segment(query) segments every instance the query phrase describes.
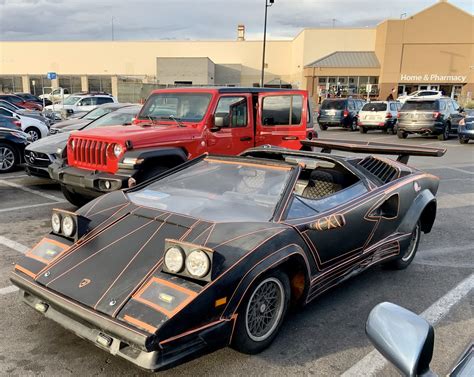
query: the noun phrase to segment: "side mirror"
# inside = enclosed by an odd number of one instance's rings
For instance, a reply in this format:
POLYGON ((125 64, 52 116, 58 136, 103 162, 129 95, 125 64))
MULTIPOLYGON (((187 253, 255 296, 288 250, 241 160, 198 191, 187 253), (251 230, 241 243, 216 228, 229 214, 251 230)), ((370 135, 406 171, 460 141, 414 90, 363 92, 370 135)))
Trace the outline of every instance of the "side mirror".
POLYGON ((215 132, 219 131, 223 126, 224 128, 224 124, 225 120, 224 117, 219 116, 215 116, 214 119, 214 125, 210 130, 211 132, 215 132))
POLYGON ((374 307, 369 314, 366 324, 366 333, 369 339, 377 350, 395 366, 403 375, 413 377, 430 372, 429 365, 432 358, 434 342, 434 331, 432 326, 425 320, 411 311, 391 303, 383 302, 374 307))
POLYGON ((310 224, 309 227, 311 230, 324 231, 339 228, 344 226, 346 222, 345 223, 345 219, 344 215, 340 214, 335 214, 325 217, 324 217, 310 224))

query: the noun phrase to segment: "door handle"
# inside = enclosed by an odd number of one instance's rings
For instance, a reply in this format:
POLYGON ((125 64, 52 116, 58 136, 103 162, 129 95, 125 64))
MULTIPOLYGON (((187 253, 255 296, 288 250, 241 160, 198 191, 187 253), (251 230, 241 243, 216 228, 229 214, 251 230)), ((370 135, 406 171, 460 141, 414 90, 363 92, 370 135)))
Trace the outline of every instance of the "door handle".
POLYGON ((252 137, 248 136, 243 136, 245 137, 241 137, 240 140, 241 141, 251 141, 252 139, 252 137))
POLYGON ((283 136, 282 139, 285 140, 296 140, 299 138, 295 136, 283 136))

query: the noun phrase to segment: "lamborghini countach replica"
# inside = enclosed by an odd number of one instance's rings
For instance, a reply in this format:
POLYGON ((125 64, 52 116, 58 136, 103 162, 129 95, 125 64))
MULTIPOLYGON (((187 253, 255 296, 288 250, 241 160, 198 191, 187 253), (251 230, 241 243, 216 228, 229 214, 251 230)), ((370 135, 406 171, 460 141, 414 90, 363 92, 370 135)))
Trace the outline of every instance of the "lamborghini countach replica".
POLYGON ((145 369, 154 371, 168 368, 198 356, 229 345, 244 353, 255 354, 269 346, 276 336, 290 306, 307 303, 337 284, 378 263, 397 269, 405 269, 415 257, 422 232, 429 233, 435 220, 438 178, 409 167, 406 163, 410 155, 442 156, 446 150, 359 142, 346 143, 317 139, 303 142, 307 148, 322 148, 322 153, 291 150, 267 146, 251 149, 236 157, 203 155, 165 172, 133 188, 104 195, 73 213, 57 209, 52 212, 52 230, 15 267, 11 277, 25 302, 49 318, 108 352, 121 357, 145 369), (370 155, 342 157, 329 154, 333 150, 359 152, 370 155), (399 155, 397 161, 378 156, 380 154, 399 155))

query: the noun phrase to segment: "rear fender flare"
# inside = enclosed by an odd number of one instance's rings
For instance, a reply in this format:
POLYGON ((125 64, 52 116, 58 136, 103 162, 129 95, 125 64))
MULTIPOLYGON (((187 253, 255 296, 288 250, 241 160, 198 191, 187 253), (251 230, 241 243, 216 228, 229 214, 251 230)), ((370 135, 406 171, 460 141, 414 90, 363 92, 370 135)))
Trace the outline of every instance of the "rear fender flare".
POLYGON ((419 193, 413 202, 410 208, 407 212, 398 229, 399 232, 404 233, 411 233, 415 227, 416 223, 421 219, 423 222, 422 226, 422 230, 426 233, 430 231, 435 219, 436 215, 436 198, 430 190, 426 189, 419 193), (434 205, 434 212, 425 212, 425 209, 432 208, 434 205))

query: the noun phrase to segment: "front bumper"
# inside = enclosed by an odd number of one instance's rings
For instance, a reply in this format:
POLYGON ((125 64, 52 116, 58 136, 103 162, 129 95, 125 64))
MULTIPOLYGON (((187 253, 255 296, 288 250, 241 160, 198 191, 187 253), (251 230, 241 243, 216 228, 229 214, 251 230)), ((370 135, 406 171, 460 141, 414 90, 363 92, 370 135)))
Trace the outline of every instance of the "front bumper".
POLYGON ((94 196, 128 187, 128 179, 132 177, 137 173, 138 169, 119 169, 116 174, 106 173, 94 170, 89 170, 68 166, 59 161, 56 161, 48 167, 49 175, 52 179, 73 189, 82 193, 86 192, 94 196), (110 187, 106 189, 105 182, 110 182, 110 187))
POLYGON ((233 320, 223 320, 201 328, 159 343, 156 339, 155 334, 148 334, 137 329, 132 328, 123 322, 102 315, 83 306, 67 300, 61 296, 14 273, 11 276, 11 281, 20 288, 21 299, 30 306, 38 310, 37 305, 41 304, 47 309, 42 312, 45 316, 71 331, 81 338, 88 340, 103 350, 111 354, 125 359, 141 368, 152 371, 164 370, 228 345, 230 340, 234 324, 233 320), (100 341, 99 339, 108 340, 108 344, 100 341))
POLYGON ((28 175, 33 176, 44 178, 50 178, 49 172, 47 167, 37 167, 26 163, 25 166, 25 170, 28 175))

